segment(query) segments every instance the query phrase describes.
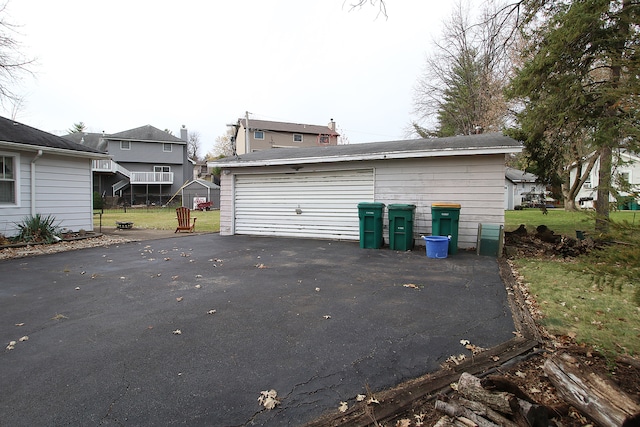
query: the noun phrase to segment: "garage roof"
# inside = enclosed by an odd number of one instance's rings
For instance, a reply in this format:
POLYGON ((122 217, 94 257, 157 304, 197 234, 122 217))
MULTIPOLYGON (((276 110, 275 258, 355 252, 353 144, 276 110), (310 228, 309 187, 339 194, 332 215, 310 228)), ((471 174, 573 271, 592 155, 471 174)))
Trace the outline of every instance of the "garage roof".
POLYGON ((209 167, 223 167, 227 168, 236 167, 341 162, 364 160, 399 159, 466 155, 512 153, 522 152, 522 144, 511 138, 498 133, 483 134, 430 139, 420 139, 397 141, 389 141, 321 147, 269 149, 221 159, 207 163, 209 167))

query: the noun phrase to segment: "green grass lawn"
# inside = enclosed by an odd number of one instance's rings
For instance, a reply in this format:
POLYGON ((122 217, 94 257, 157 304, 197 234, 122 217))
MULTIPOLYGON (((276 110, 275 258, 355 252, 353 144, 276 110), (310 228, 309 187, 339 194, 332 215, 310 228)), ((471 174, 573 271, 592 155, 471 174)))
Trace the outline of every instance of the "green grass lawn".
MULTIPOLYGON (((608 355, 623 353, 640 355, 640 211, 620 211, 610 213, 613 223, 609 240, 615 242, 589 254, 573 259, 515 259, 514 264, 534 297, 543 316, 542 325, 554 335, 565 335, 575 338, 577 342, 589 345, 608 355)), ((512 230, 524 223, 530 233, 539 225, 544 224, 558 234, 575 237, 575 230, 584 230, 595 235, 593 214, 580 212, 567 212, 557 209, 549 210, 548 215, 543 215, 540 210, 506 211, 505 216, 505 230, 512 230)))
MULTIPOLYGON (((519 227, 520 224, 524 224, 529 231, 534 231, 537 226, 544 224, 556 233, 574 237, 576 236, 575 231, 580 230, 593 233, 595 229, 595 219, 593 211, 570 212, 559 209, 548 209, 548 214, 544 215, 540 209, 526 209, 519 211, 505 211, 505 231, 511 231, 519 227)), ((640 227, 640 211, 616 211, 610 213, 610 219, 615 222, 621 222, 626 221, 640 227)))
MULTIPOLYGON (((143 208, 127 209, 125 213, 124 209, 104 210, 101 221, 103 226, 112 227, 116 225, 116 221, 125 222, 133 222, 136 228, 154 229, 163 230, 175 230, 177 225, 176 212, 174 208, 167 208, 155 207, 153 208, 143 208)), ((191 218, 197 218, 196 223, 196 231, 201 232, 219 232, 220 222, 220 214, 219 210, 212 210, 210 211, 191 211, 191 218)), ((99 211, 94 211, 94 224, 97 229, 100 223, 100 218, 99 211)))

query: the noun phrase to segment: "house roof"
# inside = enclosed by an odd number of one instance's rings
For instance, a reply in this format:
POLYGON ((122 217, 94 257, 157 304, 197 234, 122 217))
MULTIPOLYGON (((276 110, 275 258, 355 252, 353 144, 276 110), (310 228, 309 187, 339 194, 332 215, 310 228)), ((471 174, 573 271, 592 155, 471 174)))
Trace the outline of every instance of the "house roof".
POLYGON ((146 125, 140 127, 113 134, 105 135, 103 138, 113 140, 126 140, 137 141, 156 142, 169 143, 186 144, 187 142, 164 131, 158 129, 150 125, 146 125))
MULTIPOLYGON (((258 130, 279 132, 307 134, 339 136, 339 134, 327 126, 293 123, 250 119, 249 122, 249 126, 250 130, 258 130)), ((246 119, 238 119, 238 123, 245 127, 246 127, 246 119)))
POLYGON ((63 155, 70 155, 82 157, 99 158, 107 157, 105 153, 89 146, 82 145, 59 136, 54 135, 23 124, 0 116, 0 147, 5 146, 16 148, 24 149, 28 147, 35 151, 40 150, 57 153, 63 155))
POLYGON ((537 181, 538 177, 533 174, 513 168, 507 167, 505 173, 505 178, 514 183, 533 183, 537 181))
POLYGON ((389 141, 321 147, 269 149, 208 162, 208 167, 240 167, 339 162, 363 160, 374 160, 416 158, 463 155, 511 153, 521 152, 522 144, 511 138, 498 133, 488 133, 484 134, 430 139, 420 139, 397 141, 389 141))
POLYGON ((189 187, 193 185, 193 184, 197 184, 211 189, 218 189, 221 187, 220 186, 210 181, 208 181, 200 179, 195 179, 188 183, 185 187, 189 187))
POLYGON ((80 144, 102 151, 106 152, 108 148, 107 142, 103 139, 104 135, 103 133, 94 133, 76 132, 70 134, 64 135, 63 138, 67 139, 80 144))

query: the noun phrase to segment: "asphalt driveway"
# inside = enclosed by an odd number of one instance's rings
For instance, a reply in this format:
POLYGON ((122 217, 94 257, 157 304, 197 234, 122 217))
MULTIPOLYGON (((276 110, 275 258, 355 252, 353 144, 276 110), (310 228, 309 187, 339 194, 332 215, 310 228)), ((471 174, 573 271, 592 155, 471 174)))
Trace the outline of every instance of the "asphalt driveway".
POLYGON ((437 369, 448 356, 468 352, 460 343, 461 338, 481 347, 492 347, 513 337, 514 326, 496 260, 463 252, 444 260, 427 259, 423 249, 404 253, 387 250, 360 249, 358 243, 206 234, 175 239, 163 239, 19 259, 0 261, 0 334, 4 346, 16 340, 15 348, 1 352, 0 424, 16 426, 91 425, 207 425, 211 426, 300 425, 337 408, 341 401, 353 402, 365 389, 380 390, 437 369), (263 408, 257 400, 262 390, 275 389, 281 402, 273 411, 263 408))

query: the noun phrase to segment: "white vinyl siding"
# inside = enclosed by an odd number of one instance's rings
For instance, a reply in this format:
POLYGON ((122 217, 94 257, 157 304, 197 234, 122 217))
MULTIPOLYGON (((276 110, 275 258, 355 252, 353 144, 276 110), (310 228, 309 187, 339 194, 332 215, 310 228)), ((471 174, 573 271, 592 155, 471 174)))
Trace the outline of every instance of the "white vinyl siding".
POLYGON ((19 157, 19 181, 20 205, 13 208, 0 209, 0 233, 10 237, 18 233, 16 224, 31 214, 31 167, 35 167, 35 212, 44 216, 53 215, 60 227, 76 231, 83 229, 89 231, 93 230, 92 191, 91 178, 91 159, 56 156, 46 153, 33 164, 31 162, 36 153, 23 153, 19 157))
MULTIPOLYGON (((448 202, 461 204, 458 245, 462 248, 475 247, 478 223, 504 224, 504 204, 505 194, 504 190, 505 170, 503 155, 477 155, 408 160, 393 162, 375 162, 376 178, 375 201, 388 205, 393 203, 412 204, 416 205, 414 220, 414 237, 417 243, 425 244, 420 239, 420 235, 429 235, 432 231, 431 204, 439 202, 448 202)), ((388 241, 388 229, 384 227, 385 241, 388 241)))
MULTIPOLYGON (((235 234, 307 237, 353 240, 359 240, 359 222, 357 204, 364 201, 373 201, 374 189, 372 168, 364 170, 259 174, 251 175, 235 175, 235 234)), ((224 192, 220 197, 225 198, 224 192)))

